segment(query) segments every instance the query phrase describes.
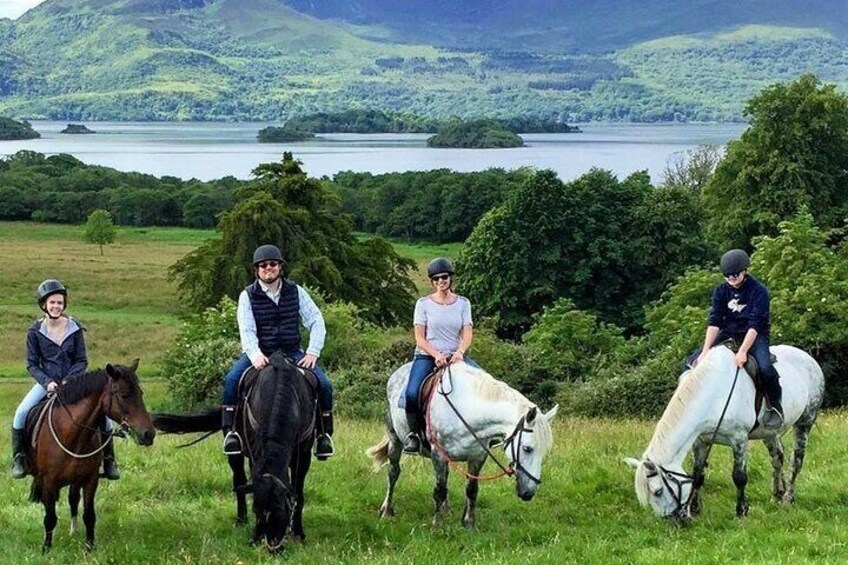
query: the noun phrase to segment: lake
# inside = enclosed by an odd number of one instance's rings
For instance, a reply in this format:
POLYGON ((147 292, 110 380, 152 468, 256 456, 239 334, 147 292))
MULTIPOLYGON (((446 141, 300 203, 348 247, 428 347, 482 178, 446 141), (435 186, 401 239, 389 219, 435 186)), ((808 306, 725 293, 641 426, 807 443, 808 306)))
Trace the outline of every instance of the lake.
POLYGON ((98 133, 85 135, 60 134, 68 122, 34 121, 31 125, 42 134, 42 139, 19 141, 0 141, 0 155, 9 155, 23 149, 49 154, 68 153, 87 163, 108 166, 119 170, 208 180, 230 175, 245 180, 256 165, 280 159, 283 151, 290 151, 303 162, 306 172, 313 177, 330 176, 344 170, 378 173, 446 168, 458 171, 477 171, 492 167, 554 169, 564 181, 574 178, 594 167, 609 169, 620 177, 646 168, 655 182, 660 182, 666 165, 673 155, 704 144, 724 145, 727 141, 738 138, 745 128, 745 124, 581 124, 582 134, 524 134, 525 147, 505 149, 438 149, 426 147, 427 134, 322 134, 314 141, 285 144, 259 144, 255 135, 266 123, 118 122, 87 122, 88 127, 98 133))

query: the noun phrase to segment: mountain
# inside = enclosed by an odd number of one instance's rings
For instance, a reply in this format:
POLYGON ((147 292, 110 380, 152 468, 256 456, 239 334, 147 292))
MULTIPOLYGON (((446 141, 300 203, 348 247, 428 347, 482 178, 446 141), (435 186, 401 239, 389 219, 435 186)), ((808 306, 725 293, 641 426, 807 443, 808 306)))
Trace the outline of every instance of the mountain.
POLYGON ((0 20, 0 116, 70 120, 282 120, 290 116, 362 108, 406 112, 439 119, 448 116, 506 118, 519 115, 562 118, 567 121, 610 120, 655 121, 741 119, 745 101, 767 85, 813 71, 824 81, 848 86, 848 12, 845 0, 810 0, 803 5, 791 0, 693 0, 687 3, 656 0, 557 1, 553 0, 146 0, 48 0, 16 20, 0 20))

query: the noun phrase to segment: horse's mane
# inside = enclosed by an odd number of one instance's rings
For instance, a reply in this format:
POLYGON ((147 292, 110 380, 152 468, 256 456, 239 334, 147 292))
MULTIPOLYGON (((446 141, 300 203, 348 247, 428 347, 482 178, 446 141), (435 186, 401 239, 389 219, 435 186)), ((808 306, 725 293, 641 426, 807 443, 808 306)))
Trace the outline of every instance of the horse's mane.
POLYGON ((97 369, 75 378, 68 380, 61 386, 57 389, 57 398, 60 404, 68 405, 73 404, 95 393, 101 392, 105 386, 108 378, 108 375, 105 369, 97 369))
POLYGON ((702 362, 680 375, 679 383, 662 416, 658 423, 650 446, 658 447, 664 445, 668 438, 687 415, 687 411, 691 405, 692 398, 705 386, 713 371, 717 355, 713 352, 706 357, 702 362))
POLYGON ((308 410, 304 413, 302 399, 298 393, 298 375, 294 366, 288 363, 280 367, 270 366, 260 374, 259 393, 262 400, 254 407, 259 424, 258 435, 262 444, 260 459, 254 469, 261 473, 270 473, 278 477, 285 477, 292 450, 297 442, 302 430, 301 422, 305 418, 312 418, 313 414, 308 410), (274 374, 263 374, 267 370, 273 370, 274 374), (295 409, 299 404, 301 409, 295 409))
MULTIPOLYGON (((463 373, 461 378, 468 379, 475 394, 482 399, 496 402, 500 401, 519 405, 524 413, 536 405, 518 391, 481 369, 465 364, 462 369, 463 373)), ((537 448, 547 450, 553 445, 553 436, 550 424, 539 410, 535 426, 535 430, 537 434, 537 448)))

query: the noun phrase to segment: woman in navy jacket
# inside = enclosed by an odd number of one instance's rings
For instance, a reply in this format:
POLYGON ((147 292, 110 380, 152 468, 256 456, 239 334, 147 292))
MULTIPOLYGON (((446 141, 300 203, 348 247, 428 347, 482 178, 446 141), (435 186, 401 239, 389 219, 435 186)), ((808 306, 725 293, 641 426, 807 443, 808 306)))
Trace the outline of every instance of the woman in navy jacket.
MULTIPOLYGON (((27 370, 36 382, 17 408, 12 424, 13 478, 23 478, 26 474, 24 449, 24 428, 27 412, 49 393, 54 393, 64 381, 84 376, 88 364, 83 326, 75 319, 65 314, 67 303, 67 290, 61 282, 55 279, 47 279, 40 284, 37 290, 38 304, 45 315, 34 322, 27 332, 27 370)), ((104 474, 111 480, 120 478, 115 460, 113 445, 110 441, 104 452, 104 474)))

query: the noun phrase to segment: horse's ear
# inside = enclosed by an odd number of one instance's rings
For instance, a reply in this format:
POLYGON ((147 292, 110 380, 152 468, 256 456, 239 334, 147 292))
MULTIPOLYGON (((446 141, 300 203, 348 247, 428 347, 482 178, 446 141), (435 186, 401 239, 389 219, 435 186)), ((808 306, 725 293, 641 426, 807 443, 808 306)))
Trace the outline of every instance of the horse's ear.
POLYGON ((550 422, 556 415, 558 411, 558 407, 559 405, 557 404, 550 410, 546 413, 543 414, 543 416, 546 420, 550 422))
POLYGON ((140 359, 141 358, 136 358, 132 363, 130 367, 130 368, 132 372, 136 372, 139 365, 140 359))
POLYGON ((113 365, 111 364, 107 364, 105 368, 107 374, 111 377, 116 377, 116 373, 117 373, 113 365))
POLYGON ((631 457, 627 457, 623 459, 624 464, 625 463, 630 467, 634 469, 638 468, 640 462, 636 459, 631 457))
POLYGON ((525 417, 525 422, 528 424, 533 424, 537 415, 538 411, 537 406, 536 408, 535 406, 530 409, 525 417))

